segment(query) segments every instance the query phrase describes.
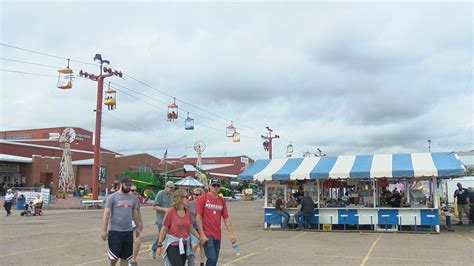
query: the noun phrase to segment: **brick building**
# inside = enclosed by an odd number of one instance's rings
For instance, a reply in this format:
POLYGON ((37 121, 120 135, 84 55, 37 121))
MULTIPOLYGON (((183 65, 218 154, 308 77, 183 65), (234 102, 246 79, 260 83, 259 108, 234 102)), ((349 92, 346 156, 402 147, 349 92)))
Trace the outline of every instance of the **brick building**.
MULTIPOLYGON (((63 151, 58 140, 59 137, 66 127, 8 131, 0 131, 0 183, 4 182, 10 186, 21 185, 31 187, 42 184, 53 189, 53 193, 57 193, 59 174, 59 166, 63 151)), ((151 172, 160 173, 165 169, 169 171, 179 168, 186 170, 175 172, 173 177, 195 176, 195 168, 191 165, 196 163, 197 158, 168 158, 164 164, 160 164, 160 159, 149 154, 124 155, 102 148, 100 166, 105 172, 105 180, 99 180, 99 189, 103 191, 111 186, 114 180, 119 178, 122 173, 126 171, 151 172)), ((73 162, 73 169, 76 185, 91 185, 91 180, 93 160, 93 133, 81 128, 73 128, 77 136, 71 144, 71 154, 73 162)), ((212 175, 223 179, 234 177, 244 170, 247 164, 254 161, 246 156, 236 156, 234 157, 220 157, 202 158, 203 169, 212 175)))

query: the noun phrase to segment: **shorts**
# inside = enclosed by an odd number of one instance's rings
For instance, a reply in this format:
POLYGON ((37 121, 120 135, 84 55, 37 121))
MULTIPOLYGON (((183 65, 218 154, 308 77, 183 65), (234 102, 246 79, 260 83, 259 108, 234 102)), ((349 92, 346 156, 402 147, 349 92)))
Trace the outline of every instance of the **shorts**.
POLYGON ((190 233, 189 235, 190 237, 190 241, 192 245, 197 244, 199 244, 200 240, 194 236, 194 235, 190 233))
POLYGON ((131 260, 133 253, 133 231, 108 231, 108 256, 110 260, 116 260, 120 258, 126 260, 131 260))

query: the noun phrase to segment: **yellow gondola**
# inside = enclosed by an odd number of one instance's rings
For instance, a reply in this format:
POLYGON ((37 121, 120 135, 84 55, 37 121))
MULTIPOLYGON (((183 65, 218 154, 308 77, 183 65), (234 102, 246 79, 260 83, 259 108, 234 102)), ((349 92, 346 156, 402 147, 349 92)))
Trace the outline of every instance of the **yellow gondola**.
POLYGON ((110 87, 110 83, 109 81, 109 86, 105 91, 106 97, 105 95, 104 104, 108 106, 108 110, 112 110, 116 109, 117 100, 116 99, 116 93, 117 91, 110 87))
POLYGON ((240 133, 236 131, 235 131, 233 135, 233 137, 232 141, 235 142, 240 142, 240 133))

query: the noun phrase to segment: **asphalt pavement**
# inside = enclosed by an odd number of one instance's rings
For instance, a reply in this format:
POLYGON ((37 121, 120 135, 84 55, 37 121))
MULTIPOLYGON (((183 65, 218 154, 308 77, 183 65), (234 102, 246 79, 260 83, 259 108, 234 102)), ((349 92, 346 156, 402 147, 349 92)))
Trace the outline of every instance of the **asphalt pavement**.
MULTIPOLYGON (((443 231, 439 234, 375 233, 363 233, 263 230, 263 201, 239 202, 228 202, 231 218, 240 248, 241 255, 237 256, 232 252, 226 231, 223 224, 223 240, 219 261, 219 265, 474 265, 474 227, 464 226, 455 226, 456 232, 443 231)), ((0 265, 109 265, 106 255, 107 245, 99 236, 101 224, 102 210, 61 210, 51 209, 44 211, 44 215, 39 217, 21 217, 17 211, 11 217, 0 216, 0 265)), ((162 265, 162 258, 152 259, 148 250, 157 233, 154 223, 154 214, 151 206, 143 206, 142 211, 145 226, 142 238, 143 243, 138 260, 139 265, 162 265)))

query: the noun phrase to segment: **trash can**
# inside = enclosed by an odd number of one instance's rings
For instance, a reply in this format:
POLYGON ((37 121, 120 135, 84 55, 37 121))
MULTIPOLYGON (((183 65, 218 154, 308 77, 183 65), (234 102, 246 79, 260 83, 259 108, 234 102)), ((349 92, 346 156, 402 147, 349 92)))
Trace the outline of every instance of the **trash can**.
POLYGON ((19 210, 24 210, 25 200, 24 198, 18 198, 16 202, 16 209, 19 210))

